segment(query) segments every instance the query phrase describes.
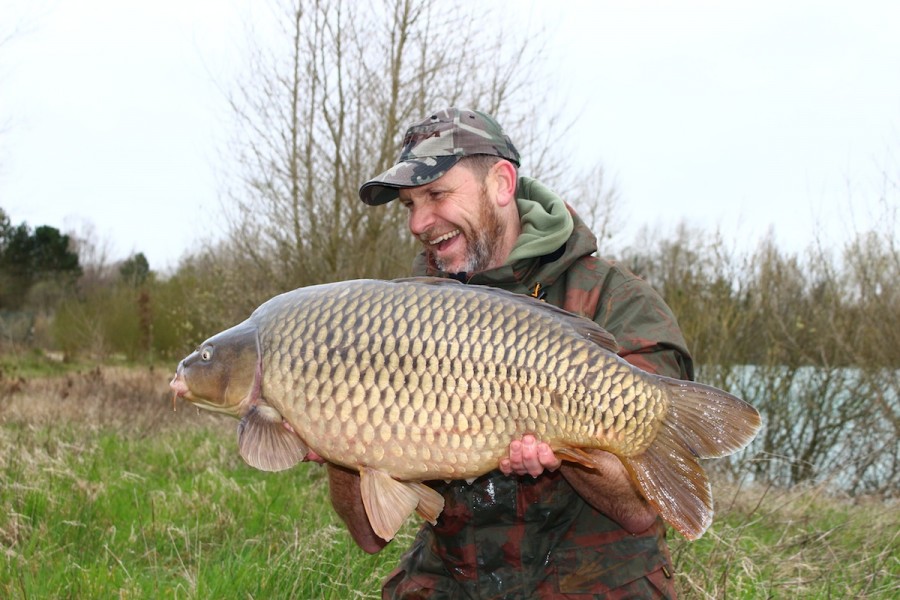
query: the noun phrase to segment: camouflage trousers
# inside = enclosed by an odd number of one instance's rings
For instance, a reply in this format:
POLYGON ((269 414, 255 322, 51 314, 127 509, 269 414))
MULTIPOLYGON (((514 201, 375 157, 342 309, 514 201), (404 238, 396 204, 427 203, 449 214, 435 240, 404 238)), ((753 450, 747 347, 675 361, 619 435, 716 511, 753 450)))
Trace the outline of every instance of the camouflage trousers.
POLYGON ((383 599, 449 599, 536 600, 604 598, 612 600, 631 599, 676 598, 671 563, 665 540, 665 529, 660 520, 644 534, 632 535, 587 505, 558 472, 543 475, 534 480, 489 474, 470 484, 455 482, 435 487, 445 496, 445 509, 435 526, 425 524, 395 571, 385 581, 382 594, 383 599))
POLYGON ((543 600, 602 600, 676 599, 673 578, 663 568, 614 589, 608 589, 600 582, 577 591, 565 591, 551 582, 529 591, 521 590, 500 596, 473 595, 453 582, 433 575, 418 574, 410 575, 402 567, 398 567, 385 582, 381 596, 385 600, 396 600, 443 599, 447 600, 484 599, 524 600, 528 599, 543 600))

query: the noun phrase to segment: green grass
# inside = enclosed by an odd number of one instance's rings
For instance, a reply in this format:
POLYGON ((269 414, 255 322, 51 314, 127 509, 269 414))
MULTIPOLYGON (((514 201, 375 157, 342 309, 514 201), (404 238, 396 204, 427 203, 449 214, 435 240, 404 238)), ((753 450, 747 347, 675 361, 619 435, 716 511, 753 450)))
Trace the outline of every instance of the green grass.
POLYGON ((326 501, 322 469, 311 464, 280 474, 266 474, 246 468, 234 454, 231 437, 220 430, 202 428, 143 438, 105 430, 94 431, 88 436, 72 426, 3 429, 3 449, 30 449, 10 456, 3 468, 6 485, 0 495, 0 532, 5 558, 0 587, 2 597, 66 597, 85 598, 161 596, 187 598, 240 597, 349 597, 348 589, 376 590, 379 576, 390 567, 391 556, 371 558, 351 548, 346 535, 338 529, 326 501))
MULTIPOLYGON (((20 380, 0 379, 0 598, 377 598, 381 582, 410 542, 415 523, 409 523, 396 542, 374 557, 356 548, 329 507, 323 468, 309 463, 282 473, 261 473, 244 464, 236 452, 235 420, 199 412, 180 403, 175 413, 166 386, 169 373, 125 368, 20 380)), ((900 596, 900 512, 896 503, 828 498, 814 490, 784 491, 723 487, 717 490, 719 513, 711 530, 699 542, 671 541, 682 598, 894 598, 900 596)))
MULTIPOLYGON (((6 380, 29 379, 82 373, 101 367, 108 367, 112 365, 127 367, 135 367, 135 363, 130 363, 124 355, 118 355, 106 358, 101 365, 95 360, 78 357, 68 358, 61 352, 55 352, 45 351, 38 348, 26 348, 0 344, 0 381, 6 380)), ((167 369, 172 365, 167 364, 163 367, 167 369)), ((158 362, 157 367, 163 364, 158 362)))
POLYGON ((703 598, 896 598, 900 592, 900 505, 895 501, 883 501, 873 498, 850 499, 830 496, 821 489, 781 490, 750 487, 745 489, 722 485, 716 489, 718 511, 713 525, 703 538, 693 543, 678 539, 671 544, 682 596, 703 598))
POLYGON ((56 375, 70 371, 77 370, 77 366, 64 363, 62 360, 55 360, 50 358, 42 351, 38 349, 24 350, 20 349, 14 352, 8 351, 0 354, 0 379, 11 379, 26 378, 38 376, 56 375))

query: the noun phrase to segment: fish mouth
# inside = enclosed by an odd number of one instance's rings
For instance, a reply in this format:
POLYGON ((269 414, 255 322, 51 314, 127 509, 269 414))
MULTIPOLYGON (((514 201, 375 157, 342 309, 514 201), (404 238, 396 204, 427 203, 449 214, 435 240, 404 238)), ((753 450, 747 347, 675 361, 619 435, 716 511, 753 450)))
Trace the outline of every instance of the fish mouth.
POLYGON ((183 365, 180 363, 173 378, 169 384, 170 389, 174 392, 175 399, 183 397, 189 399, 188 396, 190 391, 183 374, 183 365))
POLYGON ((178 366, 175 375, 169 384, 170 389, 173 393, 172 401, 173 411, 177 410, 176 406, 178 398, 183 398, 191 402, 195 402, 194 397, 190 394, 190 389, 185 379, 183 372, 183 360, 178 366))

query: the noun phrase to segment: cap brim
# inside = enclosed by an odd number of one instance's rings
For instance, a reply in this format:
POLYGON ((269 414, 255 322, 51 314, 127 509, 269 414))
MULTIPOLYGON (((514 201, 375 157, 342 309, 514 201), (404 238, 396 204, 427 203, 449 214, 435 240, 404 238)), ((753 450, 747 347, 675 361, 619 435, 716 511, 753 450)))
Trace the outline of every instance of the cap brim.
POLYGON ((433 182, 442 176, 460 160, 461 156, 450 155, 446 156, 427 157, 411 159, 398 163, 383 173, 364 183, 359 190, 359 198, 368 205, 381 205, 396 199, 399 195, 399 190, 403 188, 415 187, 433 182))

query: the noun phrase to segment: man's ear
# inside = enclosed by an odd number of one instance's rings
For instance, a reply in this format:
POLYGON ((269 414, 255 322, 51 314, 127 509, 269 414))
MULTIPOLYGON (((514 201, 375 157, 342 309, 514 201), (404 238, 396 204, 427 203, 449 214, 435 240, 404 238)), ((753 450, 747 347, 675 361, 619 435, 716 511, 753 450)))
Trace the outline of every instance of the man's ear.
POLYGON ((496 196, 497 203, 499 207, 505 207, 511 203, 515 203, 515 197, 517 181, 517 171, 514 165, 510 162, 506 160, 500 160, 493 165, 489 176, 491 180, 491 184, 495 186, 496 196))

